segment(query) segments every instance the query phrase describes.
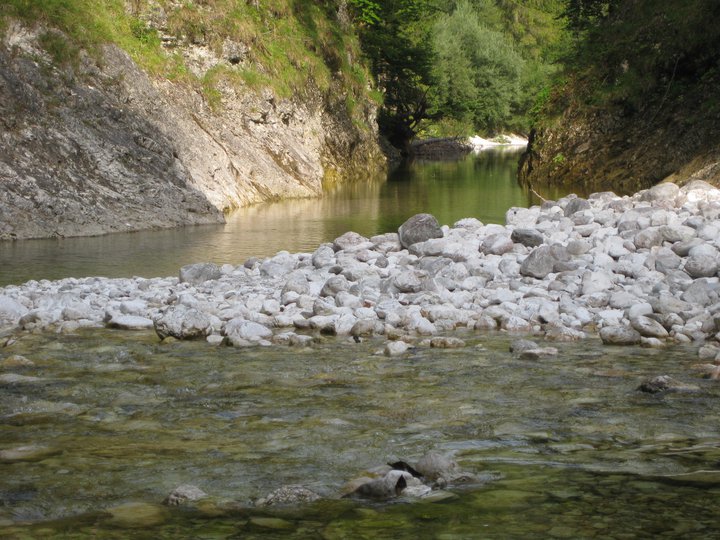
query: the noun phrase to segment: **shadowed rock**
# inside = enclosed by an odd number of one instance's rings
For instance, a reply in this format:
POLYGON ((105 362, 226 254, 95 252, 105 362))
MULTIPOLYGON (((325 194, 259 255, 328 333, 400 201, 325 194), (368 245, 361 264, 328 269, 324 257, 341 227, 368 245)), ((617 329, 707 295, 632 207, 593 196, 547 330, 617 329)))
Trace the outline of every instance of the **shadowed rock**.
POLYGON ((409 219, 400 226, 398 233, 401 246, 406 249, 412 245, 419 242, 423 242, 433 238, 439 238, 443 237, 443 233, 436 218, 430 214, 417 214, 409 219))

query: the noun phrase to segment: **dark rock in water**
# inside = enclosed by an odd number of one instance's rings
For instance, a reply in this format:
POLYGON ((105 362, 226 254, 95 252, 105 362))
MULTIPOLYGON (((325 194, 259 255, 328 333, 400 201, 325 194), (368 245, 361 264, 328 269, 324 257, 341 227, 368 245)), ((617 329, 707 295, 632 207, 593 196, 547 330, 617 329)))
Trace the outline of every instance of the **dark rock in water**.
POLYGON ((418 214, 413 216, 401 225, 398 231, 401 246, 406 249, 413 244, 435 238, 439 238, 443 237, 443 233, 436 218, 430 214, 418 214))
POLYGON ((408 485, 408 481, 412 481, 414 477, 408 472, 397 470, 390 470, 384 477, 373 479, 365 478, 359 479, 360 483, 354 490, 343 497, 358 497, 382 500, 397 497, 408 485))
POLYGON ((641 383, 638 389, 640 391, 653 394, 663 392, 694 392, 699 391, 699 387, 693 385, 689 385, 676 380, 669 376, 665 375, 661 375, 645 381, 641 383))
POLYGON ((516 353, 520 353, 524 351, 529 350, 538 349, 539 345, 535 342, 530 340, 524 339, 519 339, 512 342, 509 348, 510 352, 516 353))
POLYGON ((401 460, 393 463, 387 463, 393 470, 397 470, 406 472, 410 473, 413 477, 417 478, 421 478, 423 475, 412 467, 409 463, 401 460))
POLYGON ((269 494, 265 497, 260 499, 256 502, 256 506, 264 506, 287 505, 309 503, 321 499, 320 495, 300 485, 287 485, 279 488, 269 494))
POLYGON ((541 233, 533 229, 520 228, 521 229, 514 229, 511 235, 511 240, 516 243, 519 243, 527 247, 537 247, 544 243, 544 238, 541 233))
POLYGON ((170 492, 167 497, 163 500, 163 504, 170 506, 178 506, 183 505, 189 502, 194 502, 208 497, 207 493, 193 485, 185 484, 177 487, 170 492))
POLYGON ((558 355, 558 349, 554 347, 544 347, 540 348, 523 350, 520 354, 519 357, 524 360, 539 360, 547 358, 551 358, 558 355))
POLYGON ((198 263, 184 266, 180 269, 179 276, 180 282, 186 282, 195 285, 203 283, 206 281, 219 279, 222 275, 219 266, 213 263, 198 263))
POLYGON ((430 452, 420 459, 415 466, 416 470, 424 476, 427 480, 435 481, 441 478, 447 478, 456 474, 459 472, 459 465, 452 459, 447 456, 438 453, 430 452))

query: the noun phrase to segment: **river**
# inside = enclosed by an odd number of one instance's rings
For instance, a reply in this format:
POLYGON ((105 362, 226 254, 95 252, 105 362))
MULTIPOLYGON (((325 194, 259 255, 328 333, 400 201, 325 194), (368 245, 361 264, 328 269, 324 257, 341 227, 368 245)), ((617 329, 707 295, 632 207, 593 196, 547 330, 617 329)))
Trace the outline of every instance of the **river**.
MULTIPOLYGON (((28 333, 0 351, 0 538, 206 538, 433 539, 512 538, 717 538, 720 534, 716 505, 720 492, 720 388, 715 381, 696 379, 697 392, 651 395, 636 391, 641 380, 662 373, 686 380, 698 356, 694 346, 677 345, 662 349, 604 346, 596 339, 556 344, 559 355, 539 361, 522 360, 508 351, 514 337, 501 333, 456 331, 467 345, 459 349, 435 349, 420 343, 407 355, 390 359, 378 353, 385 343, 381 337, 361 341, 321 336, 311 347, 231 348, 195 342, 160 343, 155 333, 92 329, 66 334, 28 333), (441 498, 371 502, 337 498, 345 482, 393 459, 416 460, 429 451, 451 454, 465 470, 479 476, 477 483, 450 486, 441 498), (253 508, 253 501, 286 484, 302 484, 324 496, 318 503, 284 508, 253 508), (212 497, 190 508, 162 507, 159 502, 177 485, 197 484, 212 497)), ((272 254, 279 249, 307 250, 350 229, 368 235, 394 229, 413 212, 430 211, 446 224, 467 216, 500 223, 507 207, 528 204, 530 196, 514 185, 514 156, 487 154, 457 163, 416 164, 397 172, 386 182, 349 186, 322 199, 261 206, 237 214, 223 227, 9 245, 25 262, 4 256, 14 280, 88 273, 175 274, 179 265, 198 260, 238 263, 250 255, 272 254), (484 178, 455 176, 459 170, 492 172, 484 178), (96 241, 94 250, 78 263, 74 257, 96 241)))
POLYGON ((310 251, 350 230, 369 236, 396 230, 410 216, 422 212, 433 213, 440 222, 449 225, 464 217, 475 217, 487 223, 503 223, 506 209, 515 206, 527 206, 538 201, 516 183, 518 151, 487 150, 459 161, 423 162, 402 165, 386 178, 379 178, 338 187, 322 198, 295 200, 253 206, 241 209, 228 216, 226 224, 93 237, 36 240, 0 243, 0 286, 32 279, 59 279, 65 277, 101 276, 112 277, 150 277, 176 275, 182 265, 197 262, 208 262, 238 264, 253 256, 271 256, 281 250, 293 252, 310 251))

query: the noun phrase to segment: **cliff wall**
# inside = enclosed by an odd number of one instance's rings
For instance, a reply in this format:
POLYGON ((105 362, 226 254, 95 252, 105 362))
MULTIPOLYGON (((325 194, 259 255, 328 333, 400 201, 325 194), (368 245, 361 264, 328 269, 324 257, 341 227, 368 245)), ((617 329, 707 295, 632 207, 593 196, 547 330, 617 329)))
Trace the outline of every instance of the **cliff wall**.
MULTIPOLYGON (((344 181, 381 172, 386 164, 378 143, 374 104, 366 100, 349 111, 342 80, 333 81, 322 91, 309 82, 302 92, 279 98, 271 88, 251 88, 219 78, 209 94, 199 85, 147 73, 120 46, 106 42, 91 54, 81 50, 75 62, 57 62, 44 45, 48 32, 64 39, 59 31, 10 20, 3 30, 0 48, 0 239, 89 235, 191 224, 218 223, 224 221, 223 213, 248 204, 284 198, 321 196, 324 182, 344 181)), ((229 73, 242 67, 237 51, 217 54, 208 46, 190 42, 168 44, 198 80, 221 68, 229 73)))

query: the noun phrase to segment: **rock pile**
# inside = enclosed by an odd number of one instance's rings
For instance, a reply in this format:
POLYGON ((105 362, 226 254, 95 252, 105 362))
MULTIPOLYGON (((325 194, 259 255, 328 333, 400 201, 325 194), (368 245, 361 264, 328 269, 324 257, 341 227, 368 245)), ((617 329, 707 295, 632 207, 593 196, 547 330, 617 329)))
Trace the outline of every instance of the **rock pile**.
POLYGON ((263 260, 251 259, 241 266, 202 264, 182 268, 180 278, 134 279, 93 278, 32 282, 0 289, 0 328, 71 331, 81 327, 107 325, 118 328, 154 328, 160 338, 199 339, 239 346, 280 344, 301 346, 312 341, 314 334, 362 337, 379 334, 408 344, 387 348, 388 355, 405 349, 419 336, 431 336, 462 328, 536 334, 551 340, 577 340, 597 331, 605 344, 661 346, 665 342, 704 342, 714 358, 720 350, 716 336, 720 319, 720 191, 701 181, 682 187, 665 183, 627 198, 601 192, 584 199, 572 196, 530 208, 512 208, 506 214, 506 225, 484 224, 471 217, 452 225, 440 227, 431 215, 416 215, 395 232, 367 238, 351 231, 307 254, 282 252, 263 260))

